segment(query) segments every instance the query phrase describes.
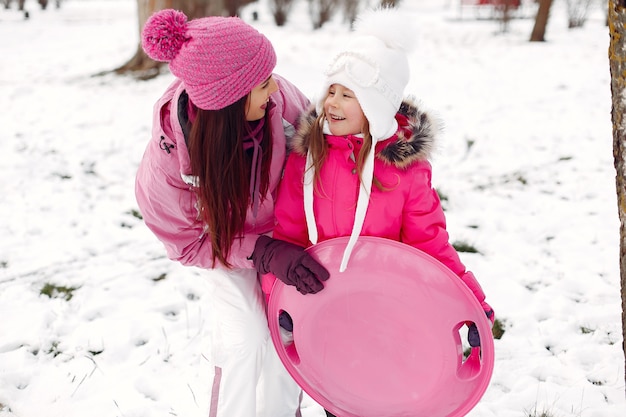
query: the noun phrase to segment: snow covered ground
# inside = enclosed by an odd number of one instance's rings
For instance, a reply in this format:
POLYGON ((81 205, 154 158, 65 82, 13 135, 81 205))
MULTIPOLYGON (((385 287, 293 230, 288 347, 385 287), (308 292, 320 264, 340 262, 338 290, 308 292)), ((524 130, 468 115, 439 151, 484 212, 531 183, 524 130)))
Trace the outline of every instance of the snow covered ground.
MULTIPOLYGON (((114 75, 92 76, 122 64, 133 54, 138 42, 135 0, 66 0, 59 9, 40 10, 34 0, 26 1, 30 20, 14 9, 0 11, 0 287, 0 416, 31 417, 125 416, 197 416, 207 387, 207 372, 198 366, 206 342, 203 325, 212 311, 204 302, 203 277, 211 272, 185 268, 166 259, 163 248, 138 218, 133 191, 134 174, 149 136, 152 105, 172 79, 168 73, 145 83, 114 75)), ((408 90, 445 120, 446 131, 433 165, 436 186, 445 197, 451 239, 474 245, 480 253, 461 253, 465 263, 479 278, 506 331, 496 343, 496 365, 489 389, 469 416, 490 417, 626 417, 618 258, 619 239, 612 148, 610 77, 607 55, 609 36, 600 2, 593 2, 587 23, 581 29, 567 30, 564 0, 555 0, 545 43, 527 43, 534 20, 516 18, 505 35, 494 20, 474 19, 471 10, 459 15, 456 3, 444 0, 403 0, 401 7, 417 21, 417 50, 411 55, 412 79, 408 90)), ((273 40, 280 60, 276 70, 314 98, 333 42, 347 30, 339 18, 318 31, 311 31, 304 0, 299 0, 285 28, 274 27, 266 1, 246 7, 242 16, 273 40), (259 21, 252 22, 252 11, 259 12, 259 21)), ((308 399, 304 417, 322 417, 321 408, 308 399)))

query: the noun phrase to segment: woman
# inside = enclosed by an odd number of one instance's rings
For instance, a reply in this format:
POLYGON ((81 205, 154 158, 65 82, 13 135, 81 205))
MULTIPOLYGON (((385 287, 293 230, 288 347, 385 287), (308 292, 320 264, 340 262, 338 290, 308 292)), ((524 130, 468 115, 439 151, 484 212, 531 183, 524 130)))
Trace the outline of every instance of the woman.
POLYGON ((308 105, 308 100, 297 88, 279 76, 272 74, 276 61, 274 49, 267 38, 236 17, 209 17, 188 21, 182 12, 169 9, 157 12, 147 22, 142 33, 142 45, 146 53, 155 60, 169 63, 169 68, 176 78, 155 105, 152 136, 139 167, 136 180, 136 196, 145 223, 163 243, 170 258, 187 265, 216 270, 209 276, 212 325, 210 362, 215 366, 208 415, 226 417, 292 417, 298 415, 300 390, 282 366, 271 343, 265 313, 265 306, 256 271, 273 273, 278 278, 306 293, 320 291, 329 274, 300 247, 267 237, 274 225, 274 195, 285 163, 287 138, 294 130, 293 125, 301 111, 308 105), (261 379, 260 393, 264 407, 257 410, 257 386, 261 379))

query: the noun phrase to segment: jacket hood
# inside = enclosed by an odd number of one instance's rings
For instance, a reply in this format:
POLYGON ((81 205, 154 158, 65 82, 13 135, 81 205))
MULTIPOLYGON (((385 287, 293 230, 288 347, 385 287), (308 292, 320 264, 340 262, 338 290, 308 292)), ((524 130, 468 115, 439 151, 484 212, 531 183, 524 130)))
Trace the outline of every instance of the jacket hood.
MULTIPOLYGON (((387 163, 403 169, 418 161, 428 160, 432 155, 441 127, 438 119, 424 109, 412 98, 405 98, 400 107, 396 116, 399 126, 398 131, 391 137, 378 142, 375 157, 387 163)), ((305 157, 309 147, 311 130, 316 121, 318 114, 314 106, 311 106, 308 111, 301 116, 298 129, 291 143, 292 151, 305 157)))

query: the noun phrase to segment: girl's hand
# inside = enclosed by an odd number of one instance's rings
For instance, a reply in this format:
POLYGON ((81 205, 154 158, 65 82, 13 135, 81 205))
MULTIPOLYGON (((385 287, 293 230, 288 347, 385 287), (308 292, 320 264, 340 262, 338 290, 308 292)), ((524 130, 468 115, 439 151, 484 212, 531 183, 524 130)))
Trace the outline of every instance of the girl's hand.
POLYGON ((256 269, 261 274, 265 274, 270 272, 287 285, 295 286, 298 291, 303 294, 312 294, 321 291, 324 287, 321 281, 326 281, 329 277, 328 271, 305 251, 304 248, 294 244, 262 235, 256 242, 254 251, 251 258, 256 269))

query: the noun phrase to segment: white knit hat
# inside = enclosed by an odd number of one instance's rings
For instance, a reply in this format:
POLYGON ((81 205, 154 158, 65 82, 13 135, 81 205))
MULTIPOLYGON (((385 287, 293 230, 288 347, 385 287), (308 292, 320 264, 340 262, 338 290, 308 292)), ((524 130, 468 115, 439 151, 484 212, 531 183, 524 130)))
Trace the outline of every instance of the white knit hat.
MULTIPOLYGON (((393 135, 398 128, 395 116, 400 107, 410 75, 407 54, 413 47, 416 34, 409 18, 395 8, 380 8, 366 11, 360 15, 355 24, 355 29, 346 43, 332 60, 325 73, 326 77, 320 99, 317 103, 317 110, 320 115, 331 84, 340 84, 353 91, 369 123, 373 143, 370 152, 365 159, 362 176, 353 229, 340 268, 341 273, 345 270, 351 253, 361 231, 367 209, 372 184, 375 149, 376 143, 393 135)), ((317 244, 317 230, 313 210, 313 169, 307 169, 304 182, 305 210, 310 241, 317 244)), ((307 168, 313 166, 310 153, 307 157, 307 168)))

